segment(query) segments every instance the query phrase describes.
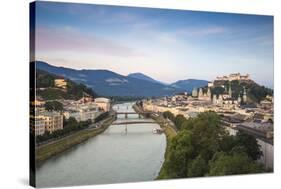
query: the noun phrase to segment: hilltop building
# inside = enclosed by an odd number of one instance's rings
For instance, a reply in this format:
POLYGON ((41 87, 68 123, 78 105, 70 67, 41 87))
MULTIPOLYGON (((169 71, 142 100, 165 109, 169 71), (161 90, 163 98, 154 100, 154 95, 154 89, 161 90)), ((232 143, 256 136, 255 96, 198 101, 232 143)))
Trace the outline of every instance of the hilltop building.
POLYGON ((66 89, 67 87, 67 81, 66 83, 65 79, 55 79, 54 82, 56 83, 54 83, 56 87, 66 89))
POLYGON ((242 75, 239 73, 234 73, 232 74, 228 75, 230 76, 219 76, 215 79, 218 80, 228 81, 239 80, 250 80, 250 76, 249 74, 243 75, 242 75))

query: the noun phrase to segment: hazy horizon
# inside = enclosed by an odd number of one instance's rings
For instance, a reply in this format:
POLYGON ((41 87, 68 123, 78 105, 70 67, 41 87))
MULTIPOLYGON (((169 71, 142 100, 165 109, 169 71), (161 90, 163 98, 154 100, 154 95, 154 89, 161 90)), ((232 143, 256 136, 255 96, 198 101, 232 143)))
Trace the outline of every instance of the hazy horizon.
POLYGON ((36 2, 37 7, 36 16, 36 60, 42 60, 52 65, 78 69, 103 69, 112 71, 122 75, 139 72, 166 83, 171 83, 178 80, 193 79, 202 79, 210 81, 214 80, 216 76, 228 75, 232 73, 250 74, 251 78, 260 84, 273 88, 273 16, 233 14, 163 9, 126 7, 68 3, 46 2, 36 2))

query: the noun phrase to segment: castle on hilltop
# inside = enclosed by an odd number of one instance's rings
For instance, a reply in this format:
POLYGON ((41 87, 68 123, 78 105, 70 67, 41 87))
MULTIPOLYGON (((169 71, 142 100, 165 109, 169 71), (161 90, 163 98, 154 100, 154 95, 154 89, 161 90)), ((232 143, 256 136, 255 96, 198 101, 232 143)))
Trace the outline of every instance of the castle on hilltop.
POLYGON ((239 80, 250 80, 250 76, 249 74, 243 75, 242 75, 239 73, 233 73, 228 76, 220 76, 216 77, 216 80, 228 81, 239 80))

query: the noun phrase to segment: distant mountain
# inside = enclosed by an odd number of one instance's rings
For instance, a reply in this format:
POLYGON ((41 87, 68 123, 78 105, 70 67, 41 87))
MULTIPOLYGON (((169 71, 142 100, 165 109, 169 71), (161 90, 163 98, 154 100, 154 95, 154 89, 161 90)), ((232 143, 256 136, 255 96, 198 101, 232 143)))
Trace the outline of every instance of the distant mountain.
POLYGON ((148 76, 141 73, 132 73, 127 76, 129 77, 139 79, 145 80, 153 83, 163 84, 165 84, 152 78, 148 76))
POLYGON ((208 81, 204 80, 190 79, 186 79, 188 80, 180 80, 176 82, 171 84, 170 86, 178 89, 183 89, 187 91, 187 92, 191 92, 193 89, 194 88, 198 88, 203 87, 208 85, 208 81))
POLYGON ((174 83, 170 84, 165 84, 141 73, 133 73, 126 76, 121 75, 117 73, 107 70, 85 70, 87 69, 79 70, 54 66, 42 61, 36 61, 36 68, 64 77, 73 81, 77 83, 81 83, 94 90, 98 95, 105 96, 117 96, 124 97, 128 96, 137 97, 167 96, 172 95, 176 93, 183 92, 191 92, 193 88, 205 87, 209 81, 203 80, 190 79, 186 80, 180 80, 174 83))
POLYGON ((44 62, 38 61, 36 63, 36 68, 47 71, 54 74, 59 75, 72 80, 78 83, 84 84, 88 87, 92 88, 98 95, 107 96, 142 96, 146 97, 153 96, 162 96, 175 94, 179 91, 173 87, 164 85, 165 84, 157 83, 153 82, 142 79, 135 78, 121 75, 111 71, 105 70, 77 70, 68 68, 60 67, 53 66, 44 62))

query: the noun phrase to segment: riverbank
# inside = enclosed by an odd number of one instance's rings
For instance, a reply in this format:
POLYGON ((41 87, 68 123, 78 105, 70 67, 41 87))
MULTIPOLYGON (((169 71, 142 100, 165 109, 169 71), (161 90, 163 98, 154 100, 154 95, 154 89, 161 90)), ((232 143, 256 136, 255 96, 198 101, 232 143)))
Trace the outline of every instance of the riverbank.
POLYGON ((105 131, 111 124, 115 119, 114 117, 109 117, 102 123, 101 127, 97 128, 90 128, 82 130, 56 141, 49 144, 46 144, 37 148, 36 149, 36 164, 40 164, 44 162, 46 160, 73 147, 74 146, 79 144, 105 131))
MULTIPOLYGON (((165 155, 165 159, 159 172, 157 178, 156 176, 155 180, 162 179, 162 175, 166 174, 163 172, 165 171, 164 167, 166 162, 168 151, 172 138, 176 136, 177 135, 177 131, 166 121, 164 117, 160 116, 156 116, 150 115, 151 118, 157 122, 164 131, 166 138, 166 146, 165 155)), ((143 111, 135 104, 134 106, 133 104, 133 109, 138 113, 143 114, 143 111)))

